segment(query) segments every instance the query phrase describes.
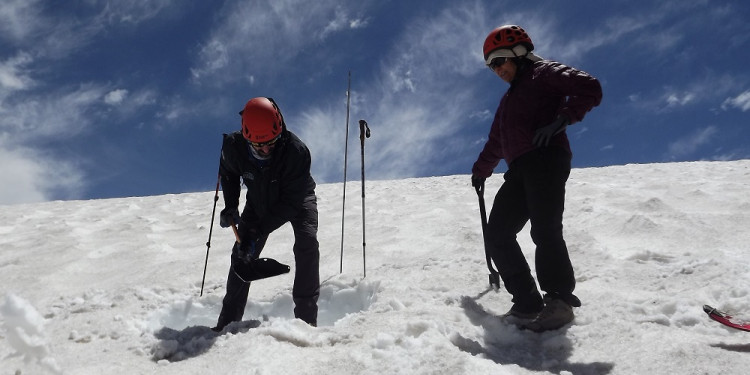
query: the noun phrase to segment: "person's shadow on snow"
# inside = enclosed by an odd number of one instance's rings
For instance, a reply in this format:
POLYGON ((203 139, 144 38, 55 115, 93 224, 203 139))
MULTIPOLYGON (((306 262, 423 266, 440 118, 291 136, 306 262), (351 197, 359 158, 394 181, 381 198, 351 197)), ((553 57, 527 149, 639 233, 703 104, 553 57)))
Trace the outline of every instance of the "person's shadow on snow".
POLYGON ((476 297, 465 296, 461 298, 461 306, 472 324, 483 328, 485 332, 483 343, 458 335, 452 338, 452 343, 461 350, 474 355, 481 355, 499 364, 514 364, 533 371, 566 371, 576 374, 609 374, 614 367, 613 363, 596 362, 592 363, 570 363, 569 358, 572 352, 572 342, 566 337, 567 326, 558 330, 541 333, 521 330, 514 325, 503 322, 499 317, 486 311, 477 301, 484 293, 476 297))
POLYGON ((261 322, 257 320, 252 320, 233 323, 224 328, 222 332, 216 332, 205 326, 193 326, 185 328, 179 331, 165 326, 153 334, 159 341, 154 344, 151 349, 152 360, 156 362, 162 360, 166 360, 170 362, 176 362, 195 357, 205 353, 212 347, 217 337, 229 333, 233 334, 244 333, 251 329, 259 327, 261 322))

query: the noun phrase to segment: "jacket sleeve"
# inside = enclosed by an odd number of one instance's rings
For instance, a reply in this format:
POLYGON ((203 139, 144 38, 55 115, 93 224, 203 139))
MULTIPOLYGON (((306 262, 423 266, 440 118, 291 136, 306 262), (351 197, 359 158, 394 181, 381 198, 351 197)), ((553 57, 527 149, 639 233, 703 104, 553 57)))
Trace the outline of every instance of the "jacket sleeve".
POLYGON ((310 174, 311 162, 311 157, 308 149, 304 145, 295 144, 290 155, 281 172, 279 181, 274 182, 279 184, 279 199, 275 205, 269 210, 265 217, 260 219, 260 230, 264 233, 270 233, 282 226, 285 223, 293 219, 302 209, 306 197, 314 192, 314 183, 310 174))
POLYGON ((496 114, 486 143, 477 160, 472 167, 472 174, 481 177, 486 178, 491 176, 494 169, 503 157, 503 153, 502 144, 500 138, 500 113, 499 109, 496 114))
POLYGON ((548 68, 547 79, 545 80, 552 90, 566 99, 556 114, 567 117, 571 124, 582 121, 586 113, 600 104, 603 95, 600 83, 597 79, 585 72, 560 64, 554 64, 548 68))
POLYGON ((220 172, 220 180, 225 204, 225 208, 238 208, 241 189, 240 179, 241 175, 237 158, 234 139, 225 133, 221 152, 219 174, 220 172))

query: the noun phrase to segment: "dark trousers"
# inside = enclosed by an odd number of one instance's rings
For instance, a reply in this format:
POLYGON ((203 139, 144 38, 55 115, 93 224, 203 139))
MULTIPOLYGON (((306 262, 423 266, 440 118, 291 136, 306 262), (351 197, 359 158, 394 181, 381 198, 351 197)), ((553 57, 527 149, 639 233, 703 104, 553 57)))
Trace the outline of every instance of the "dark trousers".
MULTIPOLYGON (((315 196, 311 196, 305 201, 303 210, 290 222, 292 226, 295 238, 293 249, 295 260, 295 275, 292 294, 295 305, 294 316, 314 326, 317 325, 318 301, 320 288, 319 273, 319 244, 317 240, 318 214, 315 196)), ((241 321, 243 316, 248 297, 250 283, 244 283, 232 270, 234 265, 241 261, 234 250, 231 259, 232 264, 227 279, 226 292, 217 325, 220 329, 233 321, 241 321)), ((259 256, 265 245, 268 235, 259 239, 256 245, 256 257, 259 256)))
POLYGON ((517 235, 530 220, 531 226, 530 235, 536 246, 535 259, 536 272, 540 287, 544 292, 571 296, 575 286, 574 273, 563 236, 563 217, 565 193, 565 185, 571 171, 571 157, 565 150, 552 147, 535 150, 523 155, 512 162, 504 176, 505 181, 496 195, 488 222, 488 245, 495 264, 506 288, 514 296, 513 301, 529 308, 541 307, 541 297, 522 250, 517 241, 517 235))

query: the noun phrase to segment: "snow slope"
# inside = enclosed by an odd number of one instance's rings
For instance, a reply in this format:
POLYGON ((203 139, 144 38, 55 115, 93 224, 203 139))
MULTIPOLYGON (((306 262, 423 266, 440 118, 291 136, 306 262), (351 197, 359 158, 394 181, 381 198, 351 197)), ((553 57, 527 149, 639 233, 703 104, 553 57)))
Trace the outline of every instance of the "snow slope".
MULTIPOLYGON (((343 273, 340 273, 342 184, 319 185, 322 294, 320 300, 320 327, 314 328, 292 319, 292 273, 253 283, 244 321, 221 334, 210 332, 220 309, 233 235, 228 229, 214 228, 203 297, 199 296, 214 192, 85 201, 64 201, 0 207, 0 374, 385 374, 743 374, 750 366, 750 335, 726 328, 708 319, 700 308, 705 303, 734 312, 750 312, 750 269, 747 265, 750 219, 750 161, 633 165, 573 170, 568 186, 565 231, 578 282, 577 294, 583 302, 571 327, 541 334, 520 331, 497 321, 511 304, 507 292, 488 290, 477 199, 468 175, 366 182, 366 275, 363 279, 361 190, 359 180, 347 184, 343 273)), ((271 236, 264 255, 292 265, 292 231, 287 225, 271 236)), ((526 226, 519 239, 530 260, 534 253, 526 226)), ((488 180, 488 205, 503 179, 497 175, 488 180)))

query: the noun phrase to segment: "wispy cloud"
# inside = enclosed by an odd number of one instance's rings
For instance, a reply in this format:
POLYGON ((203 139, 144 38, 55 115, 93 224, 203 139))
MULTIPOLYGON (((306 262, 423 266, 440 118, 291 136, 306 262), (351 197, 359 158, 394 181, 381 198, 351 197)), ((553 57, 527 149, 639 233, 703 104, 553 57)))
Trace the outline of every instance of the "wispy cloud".
POLYGON ((334 11, 335 16, 323 29, 320 35, 320 39, 325 39, 330 34, 349 29, 354 29, 366 27, 368 22, 366 19, 356 17, 352 17, 349 15, 347 10, 341 7, 337 7, 334 11))
POLYGON ((535 28, 535 39, 539 41, 537 49, 542 56, 552 58, 570 64, 578 63, 591 51, 598 48, 614 44, 623 44, 622 39, 633 35, 654 23, 654 14, 648 17, 634 16, 620 16, 609 18, 600 25, 593 25, 585 31, 579 31, 580 35, 574 35, 559 32, 566 27, 550 20, 541 20, 531 23, 535 28))
MULTIPOLYGON (((359 156, 357 120, 366 119, 371 126, 373 137, 367 141, 368 167, 374 179, 414 175, 436 165, 436 158, 453 159, 440 151, 453 141, 469 121, 460 109, 469 109, 478 92, 469 79, 480 71, 486 73, 481 60, 481 44, 491 24, 480 4, 474 2, 465 4, 449 3, 451 7, 415 17, 399 29, 388 30, 396 33, 388 48, 379 52, 380 68, 367 75, 372 78, 365 82, 360 80, 364 75, 355 73, 356 88, 352 92, 350 156, 352 160, 359 156)), ((364 9, 327 1, 305 6, 305 12, 288 12, 299 5, 297 1, 272 3, 252 2, 253 8, 242 4, 227 10, 227 17, 204 45, 199 60, 192 70, 196 81, 217 83, 225 79, 261 75, 265 81, 281 73, 296 56, 318 46, 319 42, 336 34, 364 27, 375 27, 374 22, 388 23, 387 19, 372 19, 360 16, 367 13, 364 9)), ((313 167, 315 175, 322 181, 340 180, 342 173, 344 144, 345 92, 343 84, 340 91, 329 93, 303 106, 298 113, 286 113, 290 127, 304 139, 313 152, 313 167)), ((331 60, 339 53, 332 44, 319 53, 331 60)), ((282 109, 293 106, 281 102, 282 109)))
POLYGON ((57 90, 46 95, 38 95, 32 98, 24 98, 24 100, 3 103, 2 110, 4 114, 0 119, 0 128, 3 132, 12 136, 16 142, 24 143, 28 140, 41 137, 48 138, 62 139, 73 136, 89 126, 96 120, 96 114, 95 107, 102 104, 106 89, 97 85, 86 85, 66 90, 57 90))
POLYGON ((736 98, 725 99, 727 95, 743 85, 743 77, 725 73, 706 72, 692 79, 685 80, 674 85, 647 88, 648 92, 640 92, 628 95, 629 103, 639 109, 657 113, 673 112, 686 108, 693 108, 709 110, 721 108, 725 109, 742 102, 742 94, 736 98))
POLYGON ((668 160, 678 160, 696 152, 697 149, 711 142, 716 134, 718 133, 718 128, 715 126, 708 126, 695 131, 669 144, 667 155, 668 160))
POLYGON ((19 51, 19 53, 5 61, 0 61, 0 103, 12 93, 16 91, 28 89, 33 85, 34 81, 31 77, 27 67, 32 61, 31 55, 19 51))
POLYGON ((9 203, 76 198, 84 188, 85 178, 76 161, 62 159, 53 147, 39 148, 39 144, 57 145, 102 123, 108 114, 111 122, 114 113, 133 113, 137 107, 153 103, 154 94, 142 89, 111 88, 109 83, 81 82, 47 82, 48 76, 57 74, 57 62, 68 58, 105 34, 101 31, 125 25, 130 27, 154 18, 168 8, 180 10, 168 1, 86 2, 78 5, 79 14, 57 12, 52 15, 45 2, 33 0, 8 0, 0 8, 0 40, 5 40, 10 49, 2 52, 10 54, 0 57, 0 85, 0 157, 3 161, 0 173, 2 203, 9 203), (85 21, 80 21, 81 14, 86 14, 85 21))
POLYGON ((664 100, 666 103, 667 107, 675 107, 688 105, 696 99, 696 95, 691 92, 678 93, 680 92, 670 92, 665 95, 664 100))
MULTIPOLYGON (((313 161, 313 174, 318 182, 342 181, 343 177, 344 161, 344 152, 346 140, 346 120, 345 107, 346 95, 341 95, 336 103, 340 105, 336 108, 311 108, 304 111, 299 116, 289 117, 285 120, 295 133, 301 137, 311 150, 313 161)), ((353 138, 357 133, 357 119, 351 118, 349 126, 350 133, 349 146, 353 151, 358 145, 353 138)))
POLYGON ((52 146, 48 149, 38 148, 38 144, 59 145, 67 139, 75 136, 93 124, 97 120, 96 110, 102 104, 105 91, 101 86, 87 86, 64 92, 56 92, 19 101, 1 103, 0 110, 0 157, 3 161, 0 170, 0 203, 6 204, 10 203, 33 202, 54 199, 67 199, 78 198, 84 187, 84 174, 75 161, 61 159, 52 146))
POLYGON ((166 9, 170 8, 174 11, 179 12, 180 6, 169 0, 131 0, 129 1, 108 1, 101 10, 97 18, 105 21, 109 23, 122 23, 136 25, 154 18, 166 9))
POLYGON ((203 84, 216 84, 243 77, 255 80, 255 75, 262 74, 264 78, 270 79, 280 72, 299 54, 307 52, 332 35, 346 30, 365 27, 368 22, 360 17, 351 14, 357 13, 356 9, 344 8, 338 1, 326 0, 311 2, 299 0, 280 1, 264 0, 247 0, 233 3, 225 9, 220 25, 200 47, 200 52, 191 70, 194 80, 203 84))
MULTIPOLYGON (((376 80, 366 85, 367 89, 358 92, 359 99, 365 104, 354 113, 367 120, 372 130, 372 138, 366 141, 369 175, 374 178, 393 178, 399 176, 414 176, 438 165, 452 152, 459 152, 459 148, 447 147, 456 138, 461 138, 461 130, 469 121, 462 109, 468 109, 477 92, 469 77, 484 69, 481 60, 480 46, 487 28, 476 25, 488 24, 483 13, 470 4, 466 6, 455 5, 430 17, 415 18, 400 34, 391 49, 384 54, 376 80)), ((350 151, 357 152, 359 145, 350 151)))
POLYGON ((0 8, 0 38, 13 43, 19 42, 29 37, 40 25, 34 21, 39 17, 39 6, 40 0, 5 0, 0 8))
MULTIPOLYGON (((349 159, 359 161, 358 119, 367 119, 373 135, 367 142, 368 178, 397 178, 448 173, 467 173, 485 138, 499 99, 508 86, 482 65, 481 46, 488 31, 501 24, 520 23, 531 33, 540 54, 589 71, 600 79, 605 89, 605 101, 595 114, 605 113, 606 123, 671 123, 692 114, 709 112, 693 122, 727 124, 750 109, 747 73, 736 68, 734 55, 746 49, 750 27, 740 16, 741 4, 710 5, 704 1, 669 0, 646 7, 618 1, 584 9, 582 5, 545 1, 549 11, 539 13, 538 6, 486 0, 432 2, 428 8, 411 2, 268 0, 233 0, 209 5, 187 5, 167 0, 89 1, 53 6, 39 0, 7 0, 0 9, 0 41, 7 50, 0 51, 0 135, 3 158, 25 167, 29 181, 51 173, 47 166, 54 165, 58 171, 92 169, 86 155, 63 151, 91 139, 122 165, 133 161, 127 149, 133 144, 164 142, 165 149, 204 132, 223 132, 237 125, 236 110, 248 96, 269 95, 278 99, 291 128, 311 146, 315 176, 322 182, 339 181, 343 162, 346 70, 353 71, 349 159), (160 48, 154 36, 173 42, 142 65, 133 60, 160 48), (706 40, 724 40, 726 48, 699 50, 706 40), (611 107, 627 106, 629 120, 612 114, 611 107), (127 130, 157 130, 130 139, 127 130), (186 38, 170 39, 170 32, 187 29, 186 38), (124 138, 105 146, 113 129, 124 138), (165 135, 176 129, 184 130, 179 141, 165 135), (712 34, 695 32, 697 24, 710 26, 712 34), (201 17, 200 25, 185 20, 201 17)), ((703 129, 671 144, 670 155, 699 155, 720 136, 703 129)), ((60 177, 58 191, 79 192, 81 179, 60 177)), ((570 137, 594 137, 583 125, 570 137)), ((51 198, 49 190, 28 189, 51 198)), ((216 156, 193 153, 196 159, 216 156)), ((160 162, 175 163, 172 155, 160 162)))
POLYGON ((79 197, 84 179, 79 169, 73 163, 57 160, 36 150, 25 147, 12 146, 8 144, 6 136, 0 140, 0 175, 2 179, 0 186, 0 204, 11 204, 37 202, 53 199, 69 199, 79 197))
POLYGON ((747 90, 735 97, 729 98, 725 100, 722 104, 722 109, 727 110, 731 108, 735 108, 739 109, 744 112, 750 110, 750 90, 747 90))

